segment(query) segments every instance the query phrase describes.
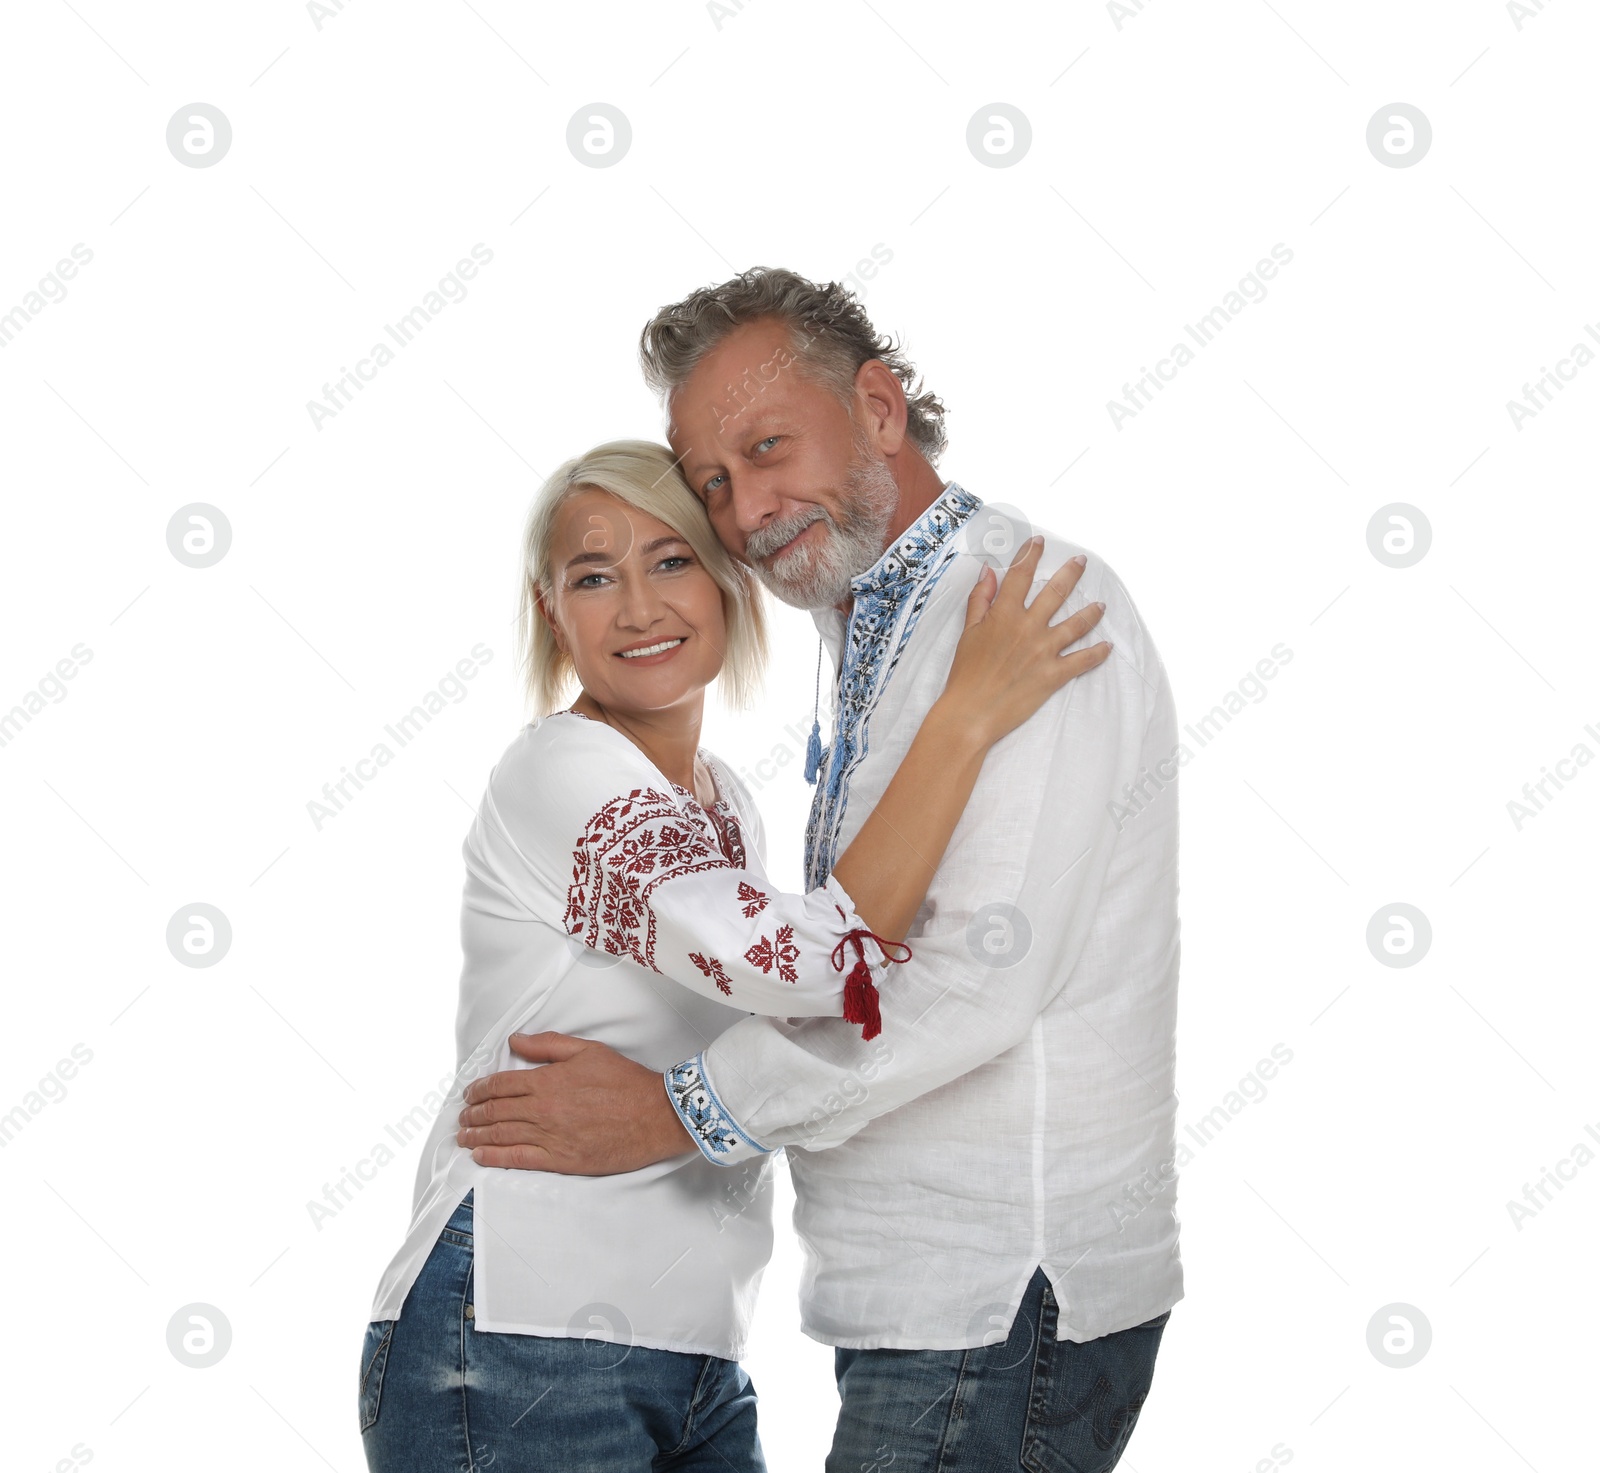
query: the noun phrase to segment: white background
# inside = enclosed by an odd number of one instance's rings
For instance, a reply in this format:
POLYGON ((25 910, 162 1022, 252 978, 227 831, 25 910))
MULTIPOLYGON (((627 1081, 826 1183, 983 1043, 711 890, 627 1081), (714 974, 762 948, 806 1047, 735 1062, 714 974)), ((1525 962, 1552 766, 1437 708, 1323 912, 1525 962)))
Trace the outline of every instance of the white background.
MULTIPOLYGON (((354 0, 318 27, 301 4, 43 2, 6 13, 0 312, 12 310, 80 242, 94 259, 1 348, 0 710, 21 702, 78 643, 93 655, 0 751, 8 1024, 0 1035, 0 1107, 26 1116, 4 1146, 5 1467, 360 1469, 355 1370, 372 1289, 408 1221, 414 1147, 318 1230, 305 1206, 452 1070, 462 840, 488 771, 525 716, 510 662, 518 526, 540 475, 601 439, 661 432, 633 353, 654 308, 754 263, 842 279, 878 245, 892 255, 862 295, 951 408, 944 474, 1098 551, 1124 578, 1165 656, 1183 723, 1198 720, 1281 642, 1293 659, 1183 771, 1181 1128, 1205 1116, 1276 1043, 1294 1059, 1190 1164, 1179 1186, 1186 1279, 1126 1469, 1241 1473, 1288 1451, 1303 1470, 1593 1468, 1593 1262, 1600 1169, 1573 1154, 1595 1124, 1594 765, 1517 828, 1506 804, 1600 726, 1591 604, 1598 363, 1518 428, 1505 405, 1600 323, 1594 204, 1596 16, 1576 0, 1553 0, 1520 26, 1498 2, 1150 1, 1118 23, 1103 4, 969 6, 755 0, 719 20, 690 0, 565 7, 354 0), (317 428, 305 406, 480 241, 494 260, 352 403, 317 428), (1105 406, 1280 242, 1294 260, 1140 415, 1117 427, 1105 406), (480 641, 494 657, 450 707, 319 832, 306 807, 480 641), (198 901, 221 908, 234 940, 214 968, 182 967, 164 944, 169 917, 198 901), (1413 168, 1384 167, 1366 147, 1368 118, 1400 100, 1432 121, 1432 149, 1413 168), (213 167, 183 168, 165 146, 168 118, 193 101, 221 109, 234 140, 213 167), (632 148, 613 168, 584 167, 566 147, 567 120, 597 101, 627 114, 632 148), (1415 967, 1382 966, 1365 944, 1369 917, 1398 901, 1426 913, 1434 939, 1415 967), (168 552, 168 519, 194 501, 220 508, 233 529, 226 558, 194 570, 168 552), (1000 101, 1029 118, 1032 146, 1011 168, 984 167, 965 145, 969 118, 1000 101), (1426 557, 1395 570, 1368 551, 1368 520, 1395 501, 1421 509, 1433 531, 1426 557), (168 1352, 168 1320, 197 1301, 227 1317, 232 1348, 207 1370, 168 1352), (1427 1356, 1398 1370, 1368 1351, 1368 1320, 1398 1301, 1432 1324, 1427 1356), (1519 1227, 1505 1205, 1563 1159, 1573 1179, 1519 1227), (50 1103, 38 1086, 75 1044, 93 1056, 50 1103)), ((820 1468, 835 1413, 830 1351, 799 1336, 786 1201, 750 1363, 773 1473, 820 1468)), ((808 722, 815 642, 805 615, 783 609, 766 706, 748 718, 708 717, 707 744, 748 768, 808 722)), ((760 788, 777 876, 797 885, 805 790, 794 762, 760 788)))

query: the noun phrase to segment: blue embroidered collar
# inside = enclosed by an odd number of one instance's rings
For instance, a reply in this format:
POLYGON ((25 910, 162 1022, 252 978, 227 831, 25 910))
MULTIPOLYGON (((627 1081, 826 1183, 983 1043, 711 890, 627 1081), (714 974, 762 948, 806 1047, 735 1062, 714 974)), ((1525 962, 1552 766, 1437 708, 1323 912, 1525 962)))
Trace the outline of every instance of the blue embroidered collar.
POLYGON ((938 557, 942 545, 965 521, 982 502, 952 479, 937 499, 884 552, 872 567, 852 579, 851 588, 857 600, 866 595, 884 592, 895 584, 913 581, 926 572, 938 557))
POLYGON ((962 550, 957 533, 983 502, 951 480, 940 495, 883 554, 873 566, 852 580, 853 605, 847 624, 834 609, 813 612, 820 630, 842 632, 833 737, 826 751, 808 752, 808 770, 822 777, 814 793, 806 837, 808 890, 821 886, 835 859, 852 775, 868 751, 870 717, 942 573, 962 550))

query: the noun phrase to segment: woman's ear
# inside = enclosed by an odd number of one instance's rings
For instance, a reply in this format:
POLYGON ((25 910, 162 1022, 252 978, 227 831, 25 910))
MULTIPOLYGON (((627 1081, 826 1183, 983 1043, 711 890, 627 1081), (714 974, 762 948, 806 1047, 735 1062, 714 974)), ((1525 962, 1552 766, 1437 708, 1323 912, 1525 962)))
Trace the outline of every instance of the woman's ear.
POLYGON ((536 586, 534 590, 534 598, 540 615, 544 620, 558 648, 563 655, 567 655, 568 651, 559 626, 555 619, 544 590, 536 586))

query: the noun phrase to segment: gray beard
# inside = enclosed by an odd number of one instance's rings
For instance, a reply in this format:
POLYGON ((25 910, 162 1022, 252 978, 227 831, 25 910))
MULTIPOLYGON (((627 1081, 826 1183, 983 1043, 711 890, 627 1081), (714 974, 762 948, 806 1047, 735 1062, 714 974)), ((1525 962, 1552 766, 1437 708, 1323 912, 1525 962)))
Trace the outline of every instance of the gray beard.
POLYGON ((837 520, 818 505, 763 527, 746 539, 746 554, 756 578, 782 602, 808 611, 849 601, 851 580, 874 565, 883 553, 888 526, 899 503, 900 490, 887 464, 858 444, 856 457, 849 468, 837 520), (797 548, 770 565, 755 560, 782 545, 816 520, 826 522, 826 534, 817 546, 797 548))

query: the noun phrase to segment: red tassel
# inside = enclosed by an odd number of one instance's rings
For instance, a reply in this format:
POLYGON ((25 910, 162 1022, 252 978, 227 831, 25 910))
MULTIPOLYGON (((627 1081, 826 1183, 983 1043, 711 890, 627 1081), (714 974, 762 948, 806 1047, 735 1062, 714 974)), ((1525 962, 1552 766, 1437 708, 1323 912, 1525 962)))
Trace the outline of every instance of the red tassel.
POLYGON ((871 979, 870 968, 864 959, 858 959, 846 983, 843 1000, 844 1009, 843 1017, 846 1022, 864 1025, 861 1036, 864 1041, 871 1040, 881 1032, 881 1019, 878 992, 871 979))
POLYGON ((855 945, 857 959, 847 979, 843 997, 843 1021, 863 1026, 862 1040, 869 1041, 881 1033, 880 998, 872 979, 872 969, 865 960, 863 938, 876 942, 888 960, 900 963, 912 957, 911 947, 902 942, 886 941, 865 928, 856 928, 847 933, 834 948, 832 959, 836 970, 843 970, 846 943, 855 945), (896 957, 891 954, 891 947, 903 951, 904 955, 896 957))

